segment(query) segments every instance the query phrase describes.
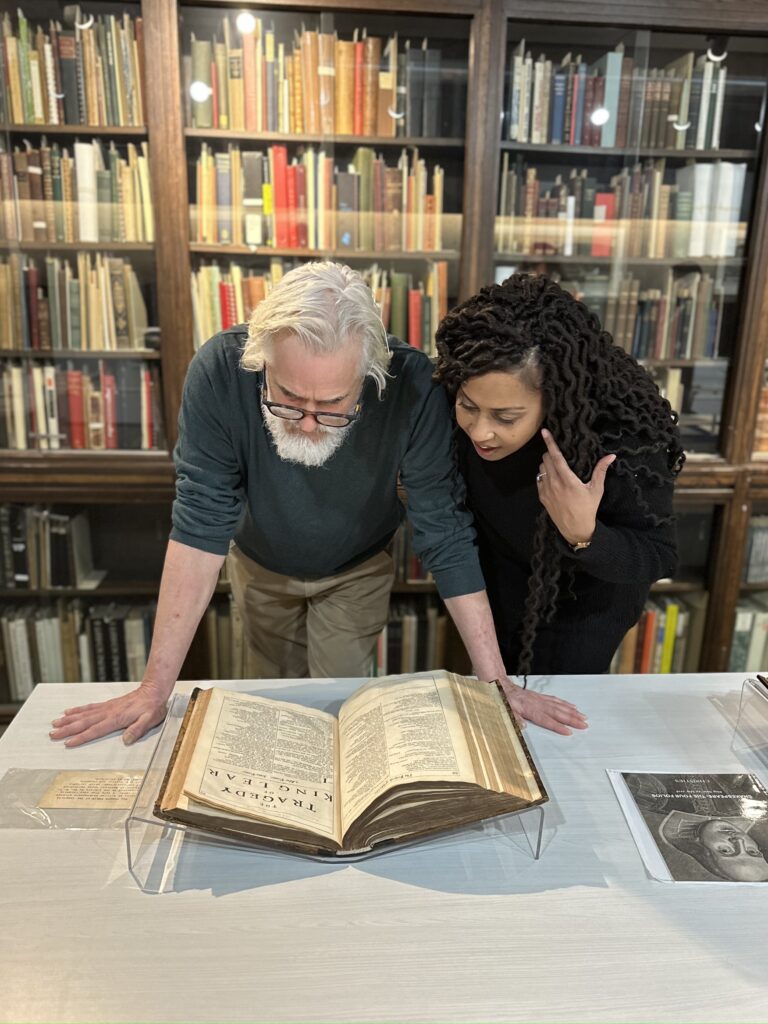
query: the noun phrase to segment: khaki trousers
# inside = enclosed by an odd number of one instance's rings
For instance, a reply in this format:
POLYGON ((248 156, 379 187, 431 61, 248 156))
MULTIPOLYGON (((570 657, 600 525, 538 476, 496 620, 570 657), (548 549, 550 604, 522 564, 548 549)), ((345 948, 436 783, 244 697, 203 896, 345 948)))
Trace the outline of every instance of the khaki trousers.
POLYGON ((377 637, 388 620, 390 591, 395 576, 392 557, 385 550, 358 566, 337 575, 316 580, 304 580, 271 572, 246 556, 236 545, 232 543, 228 557, 228 569, 233 595, 242 617, 246 641, 249 646, 249 672, 256 678, 357 677, 368 675, 377 637))

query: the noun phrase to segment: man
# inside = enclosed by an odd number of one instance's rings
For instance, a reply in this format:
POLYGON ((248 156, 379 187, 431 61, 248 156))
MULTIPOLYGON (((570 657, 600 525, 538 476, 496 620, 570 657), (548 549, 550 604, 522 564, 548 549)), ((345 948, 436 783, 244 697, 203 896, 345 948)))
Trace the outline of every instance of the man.
MULTIPOLYGON (((208 341, 190 363, 179 418, 179 439, 175 452, 177 487, 172 529, 162 577, 152 647, 143 681, 137 690, 106 702, 68 710, 55 722, 51 737, 71 747, 122 728, 128 744, 164 718, 168 698, 230 548, 232 587, 262 677, 364 676, 378 634, 387 620, 393 566, 386 550, 403 514, 397 494, 398 475, 406 489, 415 549, 431 572, 481 679, 506 678, 474 545, 471 520, 453 464, 449 408, 426 356, 393 338, 391 348, 369 289, 359 275, 341 264, 315 261, 289 272, 255 311, 247 328, 231 328, 208 341)), ((507 684, 512 706, 519 716, 566 734, 586 723, 572 704, 507 684)))

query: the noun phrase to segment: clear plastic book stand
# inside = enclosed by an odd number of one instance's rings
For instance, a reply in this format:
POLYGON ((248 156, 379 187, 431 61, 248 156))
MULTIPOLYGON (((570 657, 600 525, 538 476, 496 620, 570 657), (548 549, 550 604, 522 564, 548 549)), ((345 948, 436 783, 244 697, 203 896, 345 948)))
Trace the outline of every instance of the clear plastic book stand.
POLYGON ((526 852, 528 857, 538 860, 541 852, 544 823, 544 806, 538 806, 515 813, 494 818, 448 833, 395 846, 384 846, 367 853, 343 856, 317 856, 288 851, 271 850, 161 820, 154 816, 154 807, 189 700, 187 695, 178 694, 173 697, 167 716, 141 786, 125 824, 128 868, 137 885, 147 893, 175 891, 181 871, 189 871, 192 863, 199 886, 211 885, 218 875, 232 867, 222 860, 228 856, 264 858, 263 864, 293 858, 318 862, 332 866, 384 855, 395 857, 419 846, 444 847, 449 844, 469 843, 483 837, 512 839, 516 848, 526 852))
POLYGON ((763 767, 768 767, 768 681, 764 682, 762 675, 755 678, 748 678, 743 683, 738 716, 732 743, 732 749, 741 756, 748 754, 757 759, 763 767))

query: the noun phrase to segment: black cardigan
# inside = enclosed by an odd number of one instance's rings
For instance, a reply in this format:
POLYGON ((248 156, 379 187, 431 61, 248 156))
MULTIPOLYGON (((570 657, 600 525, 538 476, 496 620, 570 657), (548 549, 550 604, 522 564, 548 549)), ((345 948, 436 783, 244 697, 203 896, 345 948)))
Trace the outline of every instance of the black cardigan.
MULTIPOLYGON (((563 568, 574 566, 573 598, 568 592, 565 573, 561 578, 560 593, 554 618, 548 625, 540 624, 534 648, 532 673, 592 674, 605 672, 626 631, 639 619, 652 582, 673 575, 676 567, 676 531, 673 523, 658 527, 647 524, 626 481, 609 467, 603 498, 598 511, 596 528, 590 547, 574 554, 558 533, 563 568)), ((541 507, 535 476, 546 448, 539 434, 517 452, 496 463, 480 459, 464 434, 458 435, 459 464, 467 484, 467 502, 475 518, 480 556, 502 656, 509 673, 516 673, 520 647, 520 631, 528 589, 536 518, 541 507)), ((672 513, 673 484, 649 485, 641 474, 637 479, 648 505, 655 514, 666 517, 672 513)), ((662 470, 664 455, 660 452, 647 461, 648 468, 662 470)))

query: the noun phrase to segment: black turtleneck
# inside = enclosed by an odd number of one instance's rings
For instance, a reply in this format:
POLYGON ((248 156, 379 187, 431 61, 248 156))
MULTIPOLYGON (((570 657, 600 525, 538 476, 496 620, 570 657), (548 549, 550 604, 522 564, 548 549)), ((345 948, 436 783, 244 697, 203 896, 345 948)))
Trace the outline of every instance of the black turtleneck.
MULTIPOLYGON (((676 566, 676 538, 674 525, 657 527, 647 524, 626 482, 609 468, 591 547, 576 553, 559 537, 564 566, 574 567, 572 597, 568 593, 565 573, 554 619, 547 625, 540 624, 535 645, 532 673, 592 674, 606 671, 624 634, 638 620, 653 581, 673 574, 676 566)), ((546 448, 539 433, 520 450, 499 461, 483 461, 462 432, 458 440, 460 465, 467 484, 467 502, 475 518, 480 556, 500 647, 508 671, 515 673, 520 650, 519 634, 528 590, 536 518, 541 508, 535 476, 546 448)), ((638 479, 651 510, 659 516, 671 515, 673 485, 643 486, 643 477, 638 479)), ((649 459, 649 467, 662 470, 662 454, 649 459)))

